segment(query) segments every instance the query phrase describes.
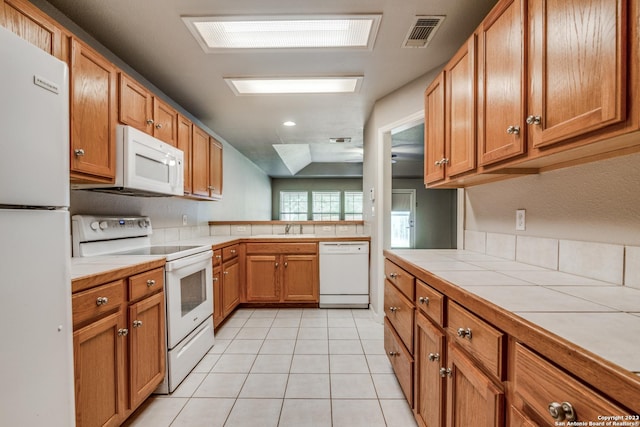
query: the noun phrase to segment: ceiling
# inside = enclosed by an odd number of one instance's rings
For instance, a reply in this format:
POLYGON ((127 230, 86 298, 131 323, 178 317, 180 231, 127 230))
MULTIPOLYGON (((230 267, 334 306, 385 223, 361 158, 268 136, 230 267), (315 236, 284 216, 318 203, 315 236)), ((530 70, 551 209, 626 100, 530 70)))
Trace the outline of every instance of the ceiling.
MULTIPOLYGON (((279 146, 281 152, 299 153, 307 147, 311 162, 296 173, 295 177, 362 177, 362 150, 364 125, 376 101, 447 61, 463 43, 497 0, 279 0, 48 0, 58 9, 176 102, 192 114, 272 177, 294 177, 274 146, 279 146), (226 15, 254 15, 355 14, 381 14, 382 18, 373 50, 345 50, 266 52, 205 53, 182 20, 181 16, 226 15), (236 96, 225 81, 224 77, 298 77, 360 75, 364 76, 359 92, 354 94, 279 95, 236 96), (426 48, 401 48, 403 41, 416 15, 446 15, 445 19, 426 48), (350 137, 351 143, 330 143, 329 138, 350 137), (297 123, 295 127, 281 125, 288 119, 297 123)), ((394 135, 393 152, 397 154, 393 168, 395 176, 422 176, 422 166, 415 166, 421 156, 423 127, 394 135)))

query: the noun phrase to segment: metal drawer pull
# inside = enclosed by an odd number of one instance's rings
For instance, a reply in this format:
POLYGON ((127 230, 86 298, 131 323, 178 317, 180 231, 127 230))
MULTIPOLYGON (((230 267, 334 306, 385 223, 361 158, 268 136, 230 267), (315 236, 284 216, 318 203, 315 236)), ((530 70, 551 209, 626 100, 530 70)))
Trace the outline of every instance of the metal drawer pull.
POLYGON ((118 336, 127 336, 129 331, 125 328, 122 328, 118 330, 118 336))
POLYGON ((560 403, 556 402, 549 403, 548 409, 551 416, 554 420, 559 421, 567 420, 568 421, 575 421, 577 418, 576 413, 572 405, 568 402, 564 402, 560 403))
POLYGON ((159 123, 155 125, 156 130, 157 129, 160 129, 164 126, 160 123, 159 123))
POLYGON ((398 277, 398 274, 396 273, 390 273, 389 276, 390 278, 394 279, 398 277))
POLYGON ((96 300, 96 304, 97 306, 101 306, 107 304, 108 302, 108 297, 98 297, 96 300))
POLYGON ((429 353, 428 358, 428 359, 430 362, 439 361, 440 357, 439 353, 429 353))
POLYGON ((424 304, 428 305, 429 303, 429 298, 427 297, 421 297, 419 298, 419 302, 420 304, 424 304))
POLYGON ((146 122, 148 125, 152 125, 154 122, 155 121, 151 119, 147 119, 146 122))
POLYGON ((441 377, 443 378, 447 376, 450 377, 452 376, 452 372, 451 368, 440 368, 440 370, 439 372, 441 377))
POLYGON ((537 116, 531 115, 526 118, 526 123, 530 125, 540 125, 541 123, 541 116, 537 116))
POLYGON ((394 313, 399 310, 399 307, 396 307, 392 306, 388 308, 390 309, 389 310, 394 313))
POLYGON ((154 286, 156 283, 156 281, 152 279, 148 279, 150 280, 146 280, 148 281, 146 282, 148 287, 154 286))
POLYGON ((142 326, 143 322, 139 320, 134 320, 133 322, 133 326, 134 328, 138 328, 142 326))
POLYGON ((389 356, 393 357, 394 356, 399 356, 399 352, 389 351, 389 356))
POLYGON ((470 341, 472 337, 472 330, 469 328, 459 328, 457 331, 458 338, 459 337, 464 338, 468 338, 470 341))
POLYGON ((74 152, 75 156, 80 157, 85 155, 85 153, 84 149, 75 149, 74 152))
POLYGON ((507 134, 514 135, 519 135, 520 131, 520 127, 518 126, 509 126, 507 129, 507 134))

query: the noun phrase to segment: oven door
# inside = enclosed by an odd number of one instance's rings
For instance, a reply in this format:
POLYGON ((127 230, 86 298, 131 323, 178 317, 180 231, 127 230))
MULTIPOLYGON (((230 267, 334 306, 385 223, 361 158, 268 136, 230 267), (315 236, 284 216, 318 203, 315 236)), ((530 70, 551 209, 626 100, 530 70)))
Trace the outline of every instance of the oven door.
POLYGON ((212 256, 212 251, 208 251, 169 262, 165 265, 166 277, 165 289, 167 304, 167 323, 168 349, 173 348, 184 338, 210 316, 213 312, 212 256))

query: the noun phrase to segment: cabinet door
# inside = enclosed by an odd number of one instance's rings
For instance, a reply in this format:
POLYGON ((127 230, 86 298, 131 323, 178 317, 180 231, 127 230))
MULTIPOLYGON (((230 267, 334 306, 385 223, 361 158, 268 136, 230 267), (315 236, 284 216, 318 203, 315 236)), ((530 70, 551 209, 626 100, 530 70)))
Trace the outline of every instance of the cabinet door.
POLYGON ((213 299, 214 308, 213 306, 214 311, 213 316, 214 328, 218 326, 224 319, 223 301, 222 288, 222 272, 221 267, 215 267, 213 270, 213 293, 214 301, 213 299))
POLYGON ((193 134, 191 160, 192 174, 192 194, 198 196, 209 197, 209 176, 210 148, 209 135, 195 125, 193 127, 193 134))
POLYGON ((210 154, 210 161, 209 165, 210 169, 209 174, 209 188, 211 197, 219 199, 222 197, 223 173, 223 148, 221 143, 212 138, 211 137, 210 154))
POLYGON ((440 368, 447 365, 444 352, 445 348, 445 335, 437 328, 423 315, 416 315, 415 370, 415 410, 416 416, 423 426, 430 427, 437 427, 444 426, 445 405, 445 380, 440 374, 440 368))
POLYGON ((233 311, 237 307, 240 302, 240 266, 238 258, 235 258, 230 261, 224 263, 223 268, 223 276, 222 280, 223 288, 222 292, 223 298, 223 316, 225 317, 233 311))
POLYGON ((484 166, 522 154, 526 151, 526 143, 524 123, 525 100, 524 81, 525 70, 524 63, 524 31, 525 26, 522 0, 501 0, 484 21, 479 31, 478 94, 479 101, 478 120, 479 163, 484 166))
POLYGON ((83 43, 76 39, 71 39, 70 91, 71 135, 71 158, 70 165, 73 178, 87 178, 86 175, 93 176, 102 181, 113 182, 115 175, 115 137, 116 111, 116 69, 110 62, 83 43))
POLYGON ((529 130, 534 147, 545 146, 626 120, 626 79, 627 57, 626 51, 627 33, 627 19, 626 0, 562 1, 535 0, 529 2, 530 32, 529 49, 529 61, 531 83, 529 112, 532 120, 539 119, 539 124, 532 123, 529 130))
POLYGON ((184 194, 190 194, 192 190, 192 186, 191 177, 192 177, 191 160, 192 132, 192 122, 185 117, 179 114, 177 120, 177 148, 183 151, 184 155, 184 194))
POLYGON ((424 175, 425 185, 444 179, 445 175, 445 171, 443 159, 445 159, 445 78, 442 72, 431 84, 427 89, 425 93, 425 148, 424 175))
POLYGON ((164 293, 160 292, 129 306, 129 329, 130 333, 129 354, 130 386, 130 408, 134 409, 148 397, 163 380, 165 373, 166 354, 165 347, 165 312, 164 293))
POLYGON ((491 380, 455 345, 449 343, 447 355, 450 368, 450 374, 447 386, 447 427, 465 427, 469 425, 470 420, 473 420, 473 425, 479 427, 500 427, 504 425, 504 392, 491 380))
POLYGON ((153 128, 153 136, 172 146, 177 146, 177 111, 168 104, 155 97, 153 99, 153 117, 154 121, 153 128))
POLYGON ((152 100, 152 95, 148 90, 124 73, 119 73, 119 119, 121 123, 131 126, 141 131, 149 134, 153 134, 152 100))
POLYGON ((64 61, 67 59, 63 57, 63 35, 60 27, 50 18, 39 9, 25 0, 0 0, 0 24, 14 33, 52 55, 64 61))
POLYGON ((90 324, 85 327, 74 332, 75 405, 76 409, 76 425, 81 426, 119 426, 125 409, 126 385, 124 359, 126 337, 122 333, 125 327, 125 321, 124 314, 119 311, 90 324))
POLYGON ((477 116, 476 109, 476 83, 477 79, 476 58, 476 43, 477 37, 474 33, 456 54, 445 68, 446 88, 446 116, 445 120, 446 128, 446 173, 448 177, 473 170, 476 166, 476 120, 477 116))
POLYGON ((284 301, 294 301, 315 302, 319 302, 319 284, 318 255, 288 255, 283 257, 283 297, 284 301))
POLYGON ((247 296, 247 301, 252 302, 266 301, 275 302, 280 301, 280 287, 277 278, 280 266, 279 257, 275 255, 248 255, 246 258, 246 274, 247 296))

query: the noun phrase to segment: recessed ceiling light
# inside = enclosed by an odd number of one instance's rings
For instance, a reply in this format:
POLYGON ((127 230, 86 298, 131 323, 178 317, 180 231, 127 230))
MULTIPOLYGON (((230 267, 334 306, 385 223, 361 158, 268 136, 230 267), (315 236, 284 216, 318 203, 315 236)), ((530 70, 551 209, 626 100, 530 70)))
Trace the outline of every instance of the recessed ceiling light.
POLYGON ((359 90, 363 77, 361 76, 353 77, 317 77, 295 78, 224 78, 236 95, 279 94, 299 94, 322 93, 353 93, 359 90))
POLYGON ((347 15, 267 16, 224 16, 202 17, 181 17, 202 48, 208 53, 226 51, 230 49, 298 49, 339 48, 372 49, 381 18, 380 14, 373 15, 347 15))
POLYGON ((296 123, 292 121, 286 121, 282 124, 285 126, 290 127, 296 126, 296 123))

